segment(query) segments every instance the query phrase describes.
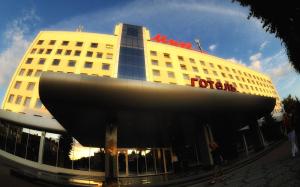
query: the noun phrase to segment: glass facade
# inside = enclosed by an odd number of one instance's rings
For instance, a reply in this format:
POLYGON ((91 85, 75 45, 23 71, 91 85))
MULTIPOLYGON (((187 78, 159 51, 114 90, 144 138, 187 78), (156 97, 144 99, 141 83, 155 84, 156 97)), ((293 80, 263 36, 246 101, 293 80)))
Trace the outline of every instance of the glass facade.
MULTIPOLYGON (((45 133, 37 130, 20 127, 10 122, 0 120, 0 149, 11 154, 22 158, 25 160, 30 160, 36 162, 38 162, 41 137, 44 136, 43 155, 41 163, 46 165, 84 171, 90 171, 105 172, 105 153, 104 148, 83 147, 70 136, 65 134, 45 133)), ((132 148, 130 149, 118 148, 118 166, 120 175, 129 176, 155 174, 165 173, 173 171, 173 165, 171 156, 172 154, 171 148, 152 148, 138 149, 132 148)))
POLYGON ((121 39, 121 43, 119 59, 118 76, 118 78, 130 79, 139 80, 146 80, 145 69, 144 44, 143 46, 143 32, 142 27, 133 25, 123 24, 122 34, 121 39))

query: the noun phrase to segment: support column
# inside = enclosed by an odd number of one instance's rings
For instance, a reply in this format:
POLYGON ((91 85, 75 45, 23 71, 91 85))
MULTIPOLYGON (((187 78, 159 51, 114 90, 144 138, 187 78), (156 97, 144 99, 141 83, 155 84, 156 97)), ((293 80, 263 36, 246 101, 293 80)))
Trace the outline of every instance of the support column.
POLYGON ((167 173, 166 161, 165 154, 165 150, 163 147, 162 152, 163 162, 164 172, 165 173, 167 173))
POLYGON ((117 127, 112 124, 111 124, 106 127, 105 146, 105 186, 118 186, 118 178, 117 161, 118 163, 117 154, 117 127))
POLYGON ((249 126, 250 126, 251 133, 253 140, 254 144, 254 148, 256 152, 257 151, 264 149, 265 145, 264 144, 263 138, 259 128, 258 124, 256 120, 252 120, 254 121, 251 121, 249 126))
POLYGON ((243 133, 242 138, 244 147, 246 155, 247 157, 248 155, 248 148, 245 136, 243 133))
POLYGON ((126 171, 125 169, 126 174, 125 172, 126 176, 129 176, 129 172, 128 159, 128 150, 126 150, 125 159, 126 171))
POLYGON ((42 131, 40 139, 39 149, 38 158, 38 163, 41 164, 43 163, 44 146, 45 142, 45 138, 46 132, 42 131))
POLYGON ((209 166, 213 165, 213 161, 209 146, 210 141, 210 137, 209 131, 205 125, 201 125, 199 140, 200 143, 199 143, 201 151, 201 157, 203 162, 205 166, 209 166))

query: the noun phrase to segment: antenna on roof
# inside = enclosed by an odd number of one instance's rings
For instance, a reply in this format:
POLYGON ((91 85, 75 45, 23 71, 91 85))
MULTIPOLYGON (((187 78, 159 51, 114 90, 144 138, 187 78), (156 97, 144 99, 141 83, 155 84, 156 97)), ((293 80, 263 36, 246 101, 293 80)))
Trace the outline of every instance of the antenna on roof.
POLYGON ((202 46, 201 48, 200 40, 196 38, 195 40, 194 40, 199 50, 202 51, 202 46))
POLYGON ((84 25, 79 25, 76 29, 77 32, 82 32, 84 27, 82 26, 84 25))

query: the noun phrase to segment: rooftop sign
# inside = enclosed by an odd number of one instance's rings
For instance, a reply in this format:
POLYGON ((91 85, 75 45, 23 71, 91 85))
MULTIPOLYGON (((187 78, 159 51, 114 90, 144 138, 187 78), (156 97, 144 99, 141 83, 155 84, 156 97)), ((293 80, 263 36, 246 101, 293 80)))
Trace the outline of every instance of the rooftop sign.
POLYGON ((172 39, 167 39, 167 36, 161 35, 162 34, 158 34, 152 38, 151 37, 151 41, 153 41, 166 44, 172 45, 178 47, 186 48, 188 49, 192 49, 192 44, 189 42, 182 42, 176 41, 172 39))

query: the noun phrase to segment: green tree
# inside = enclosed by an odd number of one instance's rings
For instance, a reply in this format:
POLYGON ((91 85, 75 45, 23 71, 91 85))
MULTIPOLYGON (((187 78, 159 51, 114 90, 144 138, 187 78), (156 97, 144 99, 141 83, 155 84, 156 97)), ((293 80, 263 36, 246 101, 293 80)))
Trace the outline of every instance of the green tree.
POLYGON ((289 59, 296 71, 300 74, 300 53, 299 55, 300 47, 300 31, 299 27, 300 23, 300 3, 294 0, 278 1, 264 1, 242 0, 231 0, 234 2, 239 2, 243 6, 250 6, 250 13, 248 18, 252 17, 256 17, 263 23, 263 27, 267 32, 274 33, 276 37, 280 38, 284 44, 286 48, 289 59))
POLYGON ((60 145, 59 151, 60 157, 59 162, 59 166, 64 167, 70 168, 71 166, 71 161, 70 156, 73 144, 73 140, 72 136, 71 136, 67 134, 64 134, 60 136, 60 141, 59 139, 60 145))

